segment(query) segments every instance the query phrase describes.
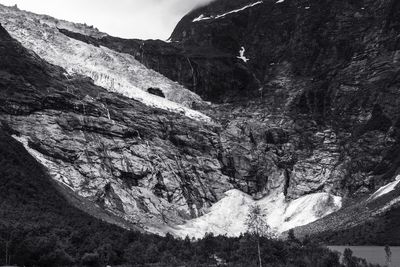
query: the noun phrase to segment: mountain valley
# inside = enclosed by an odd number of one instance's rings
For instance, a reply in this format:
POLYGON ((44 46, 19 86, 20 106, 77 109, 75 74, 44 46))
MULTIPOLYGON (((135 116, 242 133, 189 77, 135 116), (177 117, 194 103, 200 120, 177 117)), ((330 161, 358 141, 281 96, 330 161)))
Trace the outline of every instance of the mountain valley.
POLYGON ((217 0, 186 15, 175 28, 169 41, 122 39, 105 34, 90 26, 72 23, 0 5, 0 125, 5 134, 21 144, 44 168, 62 193, 74 206, 95 217, 123 228, 164 235, 201 237, 210 232, 216 235, 238 236, 245 231, 244 220, 249 207, 258 203, 275 233, 284 236, 292 227, 297 237, 309 235, 325 242, 336 243, 353 238, 354 244, 398 244, 400 226, 396 220, 400 202, 397 178, 400 172, 400 90, 400 3, 395 0, 331 0, 239 1, 217 0))

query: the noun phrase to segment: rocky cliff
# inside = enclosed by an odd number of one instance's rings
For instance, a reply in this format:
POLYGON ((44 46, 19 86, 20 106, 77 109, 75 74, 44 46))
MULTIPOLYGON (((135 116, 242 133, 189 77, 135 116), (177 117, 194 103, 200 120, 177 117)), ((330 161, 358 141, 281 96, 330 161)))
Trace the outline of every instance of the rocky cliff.
MULTIPOLYGON (((351 194, 367 192, 397 172, 397 137, 399 66, 399 22, 400 6, 397 1, 238 1, 233 2, 220 0, 190 13, 179 23, 171 37, 171 41, 203 47, 210 46, 230 54, 247 67, 260 83, 245 94, 253 94, 252 100, 258 102, 253 107, 244 109, 242 113, 257 117, 257 111, 266 117, 281 116, 275 133, 268 133, 269 137, 279 135, 269 142, 277 144, 294 144, 293 178, 288 186, 288 192, 295 188, 303 190, 313 185, 311 190, 317 190, 333 181, 332 187, 351 194), (240 57, 241 46, 246 60, 240 57)), ((257 118, 257 125, 262 120, 271 128, 273 122, 257 118)), ((239 88, 233 87, 222 92, 229 94, 239 88)), ((221 95, 225 101, 229 100, 228 96, 221 95)), ((260 133, 260 129, 253 132, 260 133)))
MULTIPOLYGON (((380 187, 393 181, 398 173, 399 129, 399 50, 400 4, 395 1, 234 1, 219 0, 203 8, 195 10, 182 19, 171 36, 171 40, 186 45, 211 46, 234 57, 251 72, 257 84, 235 98, 231 97, 232 91, 242 92, 239 87, 225 89, 220 96, 224 101, 237 101, 226 106, 231 107, 227 121, 228 125, 239 123, 247 136, 247 143, 257 147, 243 152, 241 146, 235 154, 239 157, 252 154, 255 159, 262 155, 272 161, 270 165, 284 172, 284 192, 287 198, 295 198, 315 192, 330 192, 345 197, 344 210, 308 227, 299 229, 299 233, 348 228, 370 220, 398 204, 396 193, 371 204, 372 199, 367 197, 380 187), (259 144, 267 143, 267 150, 259 144)), ((255 162, 251 177, 258 182, 273 179, 273 170, 261 167, 267 160, 261 157, 261 164, 255 162)))
POLYGON ((157 231, 171 221, 176 224, 202 213, 203 209, 219 199, 223 192, 231 188, 227 178, 219 170, 221 166, 217 159, 218 137, 215 132, 215 126, 194 121, 182 116, 149 107, 137 101, 114 94, 94 85, 91 80, 77 76, 66 78, 62 68, 46 63, 35 54, 25 49, 1 28, 0 54, 2 59, 0 63, 1 75, 1 112, 0 119, 2 126, 24 145, 29 152, 41 163, 45 166, 53 178, 77 194, 90 200, 99 206, 145 229, 155 227, 157 231))
MULTIPOLYGON (((399 203, 396 193, 392 193, 377 202, 369 196, 383 186, 392 182, 398 173, 399 129, 399 51, 400 5, 395 1, 336 1, 233 1, 218 0, 185 16, 176 28, 169 43, 157 41, 125 40, 70 27, 50 28, 53 35, 62 35, 73 44, 91 49, 108 47, 110 53, 123 52, 214 103, 210 106, 197 99, 199 104, 193 106, 213 120, 194 120, 144 105, 137 101, 107 92, 80 76, 63 77, 63 69, 45 63, 30 52, 25 52, 36 67, 27 68, 26 55, 21 66, 8 70, 17 60, 11 58, 3 63, 4 74, 2 122, 51 173, 54 178, 70 187, 78 194, 130 221, 154 231, 174 231, 178 234, 200 235, 208 231, 219 233, 237 233, 243 230, 242 220, 237 226, 230 218, 242 218, 250 204, 259 203, 270 217, 270 224, 281 232, 293 227, 309 223, 333 212, 330 216, 355 218, 362 213, 361 220, 348 221, 340 227, 347 228, 362 223, 372 216, 380 216, 399 203), (227 203, 236 203, 235 209, 240 213, 224 212, 227 203), (46 69, 37 78, 32 69, 46 69)), ((324 232, 328 224, 316 221, 324 227, 304 227, 300 233, 324 232)), ((19 24, 8 23, 10 32, 23 42, 19 24)), ((52 59, 44 50, 43 56, 52 59)), ((3 56, 10 54, 8 47, 3 56)))
MULTIPOLYGON (((207 99, 228 104, 216 107, 222 123, 239 125, 246 139, 236 143, 247 143, 249 153, 254 150, 251 146, 262 143, 279 147, 279 165, 281 169, 289 169, 286 175, 291 182, 287 186, 288 192, 295 196, 320 190, 326 186, 346 194, 361 194, 369 192, 386 179, 390 180, 396 173, 396 158, 397 140, 396 127, 398 115, 397 91, 398 81, 398 52, 399 6, 396 1, 320 1, 313 3, 306 1, 225 1, 221 0, 193 11, 182 19, 171 36, 171 43, 152 41, 124 40, 111 37, 94 38, 97 42, 113 49, 130 53, 149 66, 180 82, 207 99), (228 73, 217 58, 209 59, 205 65, 201 63, 191 64, 203 68, 206 64, 213 73, 202 75, 195 71, 188 76, 181 71, 177 72, 193 80, 217 84, 210 87, 192 86, 165 69, 176 71, 182 63, 175 61, 189 52, 198 55, 202 53, 212 56, 216 50, 232 60, 228 73), (249 75, 244 78, 238 74, 233 79, 229 73, 240 65, 249 75), (214 75, 218 77, 225 81, 213 80, 214 75), (148 61, 158 62, 157 68, 148 61), (162 59, 167 55, 173 61, 162 59), (273 128, 265 133, 265 128, 273 128), (242 80, 238 84, 235 79, 242 80)), ((227 160, 235 155, 229 155, 225 159, 225 171, 233 171, 227 160)), ((249 176, 250 166, 242 176, 249 176)), ((244 166, 236 168, 243 172, 244 166)), ((238 155, 249 154, 238 151, 238 155)), ((261 165, 254 161, 253 166, 261 165)), ((229 126, 225 132, 229 134, 229 126)))

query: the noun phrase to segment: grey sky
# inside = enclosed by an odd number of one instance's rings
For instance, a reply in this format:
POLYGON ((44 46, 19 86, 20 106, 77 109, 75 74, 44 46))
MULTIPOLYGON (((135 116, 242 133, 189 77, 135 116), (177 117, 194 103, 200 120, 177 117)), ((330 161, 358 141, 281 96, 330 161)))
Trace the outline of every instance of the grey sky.
POLYGON ((153 39, 167 39, 178 21, 190 10, 199 5, 203 5, 214 0, 0 0, 0 4, 11 5, 17 4, 19 8, 41 14, 46 14, 57 18, 75 22, 87 23, 89 25, 93 25, 102 31, 111 35, 128 38, 153 39))

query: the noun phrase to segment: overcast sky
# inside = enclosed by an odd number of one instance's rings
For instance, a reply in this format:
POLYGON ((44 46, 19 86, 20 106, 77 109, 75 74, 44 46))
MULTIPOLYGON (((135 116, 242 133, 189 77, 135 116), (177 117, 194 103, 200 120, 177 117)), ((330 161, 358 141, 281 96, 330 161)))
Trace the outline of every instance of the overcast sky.
POLYGON ((95 26, 100 30, 114 36, 128 38, 151 39, 167 39, 178 21, 188 12, 196 6, 203 5, 214 0, 0 0, 0 4, 11 5, 17 4, 19 8, 41 14, 46 14, 57 18, 75 22, 85 23, 95 26))

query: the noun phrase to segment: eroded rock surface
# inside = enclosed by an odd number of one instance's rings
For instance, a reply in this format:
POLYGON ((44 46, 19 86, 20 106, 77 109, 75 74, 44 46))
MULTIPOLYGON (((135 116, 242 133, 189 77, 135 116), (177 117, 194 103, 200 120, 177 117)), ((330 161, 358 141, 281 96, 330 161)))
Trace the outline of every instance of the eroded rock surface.
MULTIPOLYGON (((61 69, 44 63, 30 52, 24 52, 33 67, 29 68, 6 50, 2 78, 1 121, 42 160, 58 180, 68 185, 80 194, 130 220, 158 229, 181 223, 204 213, 230 189, 236 188, 258 199, 277 193, 283 193, 285 201, 293 201, 312 194, 331 194, 344 199, 343 207, 355 210, 354 203, 369 196, 379 187, 392 181, 398 172, 400 147, 399 122, 399 55, 400 5, 395 0, 325 1, 264 1, 254 5, 255 1, 231 1, 219 0, 186 16, 176 28, 169 43, 158 41, 127 40, 70 29, 59 29, 64 35, 94 47, 106 46, 111 50, 127 53, 151 68, 186 86, 207 100, 225 104, 199 105, 198 109, 212 118, 214 122, 198 122, 160 110, 147 107, 138 102, 108 93, 81 77, 63 78, 61 69)), ((365 218, 372 213, 362 213, 365 218)))
MULTIPOLYGON (((225 172, 235 179, 238 187, 253 193, 265 190, 268 177, 280 177, 287 182, 287 195, 294 198, 309 193, 321 191, 331 191, 341 195, 366 195, 378 185, 390 181, 396 173, 398 142, 397 125, 398 115, 399 30, 399 4, 392 0, 368 1, 282 1, 230 1, 220 0, 193 11, 183 18, 172 34, 170 43, 155 41, 125 40, 106 36, 85 36, 92 41, 118 51, 129 53, 146 65, 181 83, 212 102, 229 102, 224 106, 216 106, 209 114, 223 124, 222 144, 224 148, 221 157, 225 172), (222 54, 230 61, 228 69, 222 59, 215 56, 222 54), (181 70, 185 60, 193 66, 181 70), (245 62, 239 57, 243 47, 244 57, 250 60, 245 62), (247 75, 241 75, 235 69, 240 67, 247 75), (194 68, 190 74, 184 71, 194 68), (213 72, 202 72, 207 68, 213 72)), ((60 30, 67 35, 84 41, 84 35, 60 30)))
POLYGON ((0 119, 3 128, 8 129, 49 171, 56 180, 66 185, 78 194, 89 199, 104 208, 132 222, 149 230, 162 232, 168 224, 177 224, 186 219, 200 215, 206 208, 219 199, 224 192, 232 188, 226 176, 221 173, 221 166, 217 158, 218 136, 215 129, 217 126, 190 120, 183 116, 148 107, 139 102, 114 94, 94 85, 91 81, 80 77, 66 79, 61 68, 50 65, 12 39, 5 30, 1 28, 0 54, 2 59, 0 63, 1 74, 0 119))

